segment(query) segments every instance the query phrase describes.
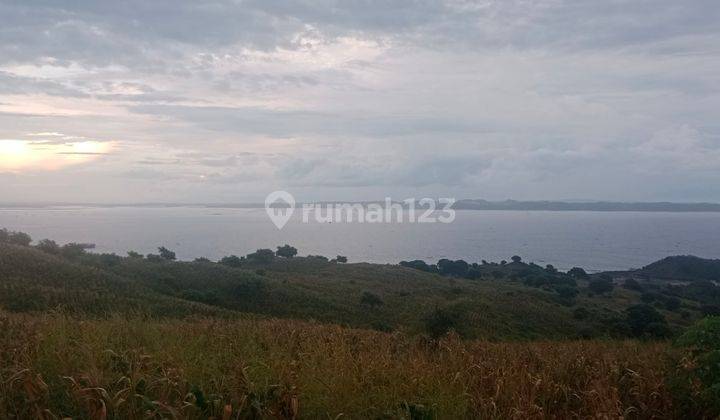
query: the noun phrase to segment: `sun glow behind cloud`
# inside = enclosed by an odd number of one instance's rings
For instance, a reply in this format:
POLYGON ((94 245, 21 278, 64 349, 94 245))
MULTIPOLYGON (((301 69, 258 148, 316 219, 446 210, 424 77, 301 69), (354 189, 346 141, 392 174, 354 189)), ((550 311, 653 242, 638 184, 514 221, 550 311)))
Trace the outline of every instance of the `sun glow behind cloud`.
POLYGON ((56 143, 21 140, 0 140, 0 171, 20 172, 31 170, 55 170, 72 165, 88 162, 108 153, 114 145, 109 142, 89 141, 71 142, 56 144, 56 143))
POLYGON ((389 195, 478 197, 490 199, 584 199, 664 201, 720 201, 720 130, 715 111, 720 105, 719 7, 712 0, 655 0, 651 9, 636 1, 612 8, 572 0, 506 1, 437 0, 394 3, 386 8, 367 7, 367 2, 270 2, 219 0, 204 8, 191 0, 167 2, 53 2, 32 0, 0 3, 0 143, 0 197, 6 201, 45 200, 88 202, 127 202, 130 190, 135 201, 257 202, 271 190, 291 189, 307 200, 375 200, 389 195), (98 138, 115 140, 111 145, 84 142, 98 138))

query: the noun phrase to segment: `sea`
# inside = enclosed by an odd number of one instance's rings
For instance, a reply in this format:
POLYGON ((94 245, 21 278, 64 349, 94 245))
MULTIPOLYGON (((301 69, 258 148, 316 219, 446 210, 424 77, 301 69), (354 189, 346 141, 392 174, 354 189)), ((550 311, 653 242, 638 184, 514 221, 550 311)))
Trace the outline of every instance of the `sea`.
POLYGON ((433 263, 442 258, 461 259, 471 262, 509 260, 514 254, 541 265, 551 264, 562 271, 578 266, 592 272, 638 268, 664 257, 674 255, 694 255, 707 258, 720 258, 720 213, 552 211, 494 211, 458 210, 453 223, 318 223, 312 219, 306 224, 298 211, 281 230, 271 222, 264 208, 232 208, 193 206, 122 207, 58 206, 31 208, 0 208, 0 228, 26 232, 36 240, 51 238, 59 243, 78 242, 96 244, 95 252, 124 254, 131 250, 142 253, 156 252, 158 247, 164 246, 176 252, 179 259, 188 261, 201 256, 215 260, 228 255, 242 256, 261 248, 273 248, 286 243, 296 247, 301 255, 347 256, 349 261, 396 264, 401 261, 418 259, 433 263))

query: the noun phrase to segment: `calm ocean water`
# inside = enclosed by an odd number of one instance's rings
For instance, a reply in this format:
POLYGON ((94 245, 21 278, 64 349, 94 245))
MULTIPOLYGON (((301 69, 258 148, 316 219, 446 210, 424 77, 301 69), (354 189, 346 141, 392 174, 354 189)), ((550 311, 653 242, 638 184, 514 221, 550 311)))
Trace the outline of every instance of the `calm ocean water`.
POLYGON ((353 262, 397 263, 402 260, 421 259, 433 262, 441 258, 499 261, 515 254, 539 264, 552 264, 561 269, 580 266, 590 270, 610 270, 636 268, 668 255, 689 254, 720 259, 720 213, 570 212, 510 211, 459 211, 453 224, 303 224, 298 213, 280 232, 269 220, 263 209, 237 209, 186 207, 160 208, 132 208, 63 207, 36 209, 0 209, 0 227, 28 232, 35 240, 50 238, 60 242, 91 242, 97 245, 96 251, 124 254, 129 249, 144 253, 154 252, 158 246, 165 246, 176 251, 179 259, 191 259, 202 256, 214 259, 231 254, 244 255, 258 248, 270 248, 287 243, 299 248, 299 254, 345 255, 353 262))

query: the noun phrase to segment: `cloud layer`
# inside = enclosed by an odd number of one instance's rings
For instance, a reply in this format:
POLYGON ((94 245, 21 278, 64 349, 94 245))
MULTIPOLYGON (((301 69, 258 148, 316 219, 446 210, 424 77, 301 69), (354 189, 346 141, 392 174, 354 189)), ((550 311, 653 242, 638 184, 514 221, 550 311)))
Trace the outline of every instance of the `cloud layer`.
POLYGON ((146 201, 213 202, 261 201, 268 192, 282 187, 302 200, 401 198, 426 195, 487 198, 720 201, 720 36, 720 5, 713 1, 671 1, 509 0, 295 1, 22 1, 0 0, 0 154, 0 193, 5 201, 134 202, 146 201), (103 144, 98 154, 75 152, 84 144, 103 144), (11 146, 37 155, 43 160, 10 155, 11 146))

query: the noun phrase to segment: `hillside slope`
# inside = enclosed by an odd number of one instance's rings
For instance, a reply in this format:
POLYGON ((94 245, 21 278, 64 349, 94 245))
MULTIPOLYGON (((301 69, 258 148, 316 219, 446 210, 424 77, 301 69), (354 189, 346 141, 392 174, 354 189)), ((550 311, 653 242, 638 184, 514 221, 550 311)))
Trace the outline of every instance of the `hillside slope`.
POLYGON ((84 265, 28 247, 4 244, 0 244, 0 307, 12 311, 44 311, 54 309, 60 309, 64 311, 99 315, 119 312, 124 313, 142 313, 159 316, 183 316, 192 314, 213 316, 228 315, 214 307, 182 300, 154 292, 141 282, 123 277, 96 267, 84 265))
MULTIPOLYGON (((401 330, 411 333, 441 332, 452 328, 465 337, 532 339, 537 338, 566 338, 623 334, 624 309, 642 302, 643 293, 618 287, 598 296, 589 289, 587 280, 573 280, 563 273, 520 262, 476 265, 477 279, 449 276, 401 266, 369 264, 340 264, 314 257, 276 258, 262 263, 245 260, 239 268, 208 261, 184 262, 84 253, 71 259, 49 254, 30 246, 0 245, 0 308, 13 311, 44 311, 54 309, 100 315, 111 313, 141 313, 164 317, 207 316, 243 316, 251 314, 267 317, 304 319, 386 331, 401 330), (558 282, 577 284, 569 288, 572 296, 563 296, 569 287, 558 282)), ((676 328, 690 324, 699 308, 693 301, 683 300, 674 311, 664 308, 665 296, 660 294, 656 305, 676 328), (690 316, 681 315, 677 310, 681 306, 690 316)))
POLYGON ((634 272, 637 274, 652 278, 677 280, 684 281, 696 281, 700 280, 713 281, 720 281, 720 260, 716 259, 706 259, 693 256, 670 256, 650 264, 634 272))

